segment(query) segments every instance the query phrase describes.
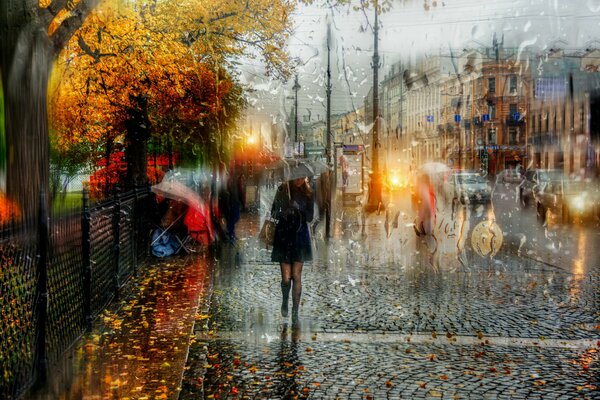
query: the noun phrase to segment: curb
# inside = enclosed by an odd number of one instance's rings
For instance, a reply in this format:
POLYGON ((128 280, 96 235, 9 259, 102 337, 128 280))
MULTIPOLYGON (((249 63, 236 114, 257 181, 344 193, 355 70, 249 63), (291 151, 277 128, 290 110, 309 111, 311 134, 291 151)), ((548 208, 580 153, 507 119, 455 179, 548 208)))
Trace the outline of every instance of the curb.
POLYGON ((198 301, 198 306, 195 313, 196 317, 192 327, 186 355, 185 366, 182 372, 179 394, 177 398, 180 400, 204 398, 204 378, 206 374, 206 368, 208 352, 208 347, 205 343, 202 347, 202 351, 198 354, 198 358, 193 363, 202 367, 194 371, 187 370, 190 348, 196 343, 201 341, 203 337, 207 335, 209 328, 208 323, 210 319, 200 319, 196 316, 205 316, 209 313, 213 295, 214 279, 214 271, 219 262, 212 253, 209 253, 206 266, 207 270, 204 285, 204 289, 198 301), (184 389, 184 385, 188 385, 195 378, 198 384, 184 389), (195 376, 188 376, 191 374, 195 376))

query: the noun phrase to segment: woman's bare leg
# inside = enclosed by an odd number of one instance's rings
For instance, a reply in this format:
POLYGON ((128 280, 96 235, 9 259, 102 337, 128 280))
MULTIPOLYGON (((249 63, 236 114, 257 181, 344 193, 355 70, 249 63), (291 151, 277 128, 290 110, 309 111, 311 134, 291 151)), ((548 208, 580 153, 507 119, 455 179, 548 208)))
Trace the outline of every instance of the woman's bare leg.
POLYGON ((281 311, 282 317, 286 318, 288 315, 288 311, 289 295, 291 286, 292 270, 292 264, 282 263, 280 264, 281 270, 281 278, 282 300, 281 311))
POLYGON ((298 313, 302 291, 302 276, 303 262, 294 262, 292 266, 292 279, 293 283, 292 296, 293 305, 292 310, 292 319, 294 323, 298 323, 298 313))

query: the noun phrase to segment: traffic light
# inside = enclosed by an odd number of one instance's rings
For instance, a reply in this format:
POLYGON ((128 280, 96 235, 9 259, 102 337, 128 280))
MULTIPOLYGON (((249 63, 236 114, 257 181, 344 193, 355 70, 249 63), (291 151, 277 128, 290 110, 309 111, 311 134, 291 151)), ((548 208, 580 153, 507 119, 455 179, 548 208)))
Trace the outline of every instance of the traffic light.
POLYGON ((481 150, 480 151, 480 173, 485 175, 486 173, 487 175, 488 167, 488 154, 485 148, 481 150))

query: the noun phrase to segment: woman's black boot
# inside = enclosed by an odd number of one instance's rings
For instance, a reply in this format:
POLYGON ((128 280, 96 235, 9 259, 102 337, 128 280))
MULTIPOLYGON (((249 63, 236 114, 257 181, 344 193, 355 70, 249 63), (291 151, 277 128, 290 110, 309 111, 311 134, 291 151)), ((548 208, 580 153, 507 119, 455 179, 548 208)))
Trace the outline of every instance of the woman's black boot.
POLYGON ((288 314, 289 293, 290 293, 291 286, 291 282, 286 283, 282 282, 281 281, 282 297, 281 313, 282 317, 287 318, 288 314))

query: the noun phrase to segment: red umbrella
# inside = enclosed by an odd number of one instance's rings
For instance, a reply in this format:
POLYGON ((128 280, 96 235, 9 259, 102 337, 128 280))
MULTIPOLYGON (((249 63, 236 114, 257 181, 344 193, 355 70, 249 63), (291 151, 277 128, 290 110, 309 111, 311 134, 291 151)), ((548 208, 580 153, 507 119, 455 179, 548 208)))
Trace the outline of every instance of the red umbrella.
POLYGON ((188 228, 188 232, 193 236, 202 232, 207 232, 211 242, 214 238, 214 234, 209 207, 199 195, 191 189, 183 184, 175 180, 163 180, 165 181, 151 187, 151 191, 163 197, 181 202, 189 206, 184 218, 184 222, 188 228))

